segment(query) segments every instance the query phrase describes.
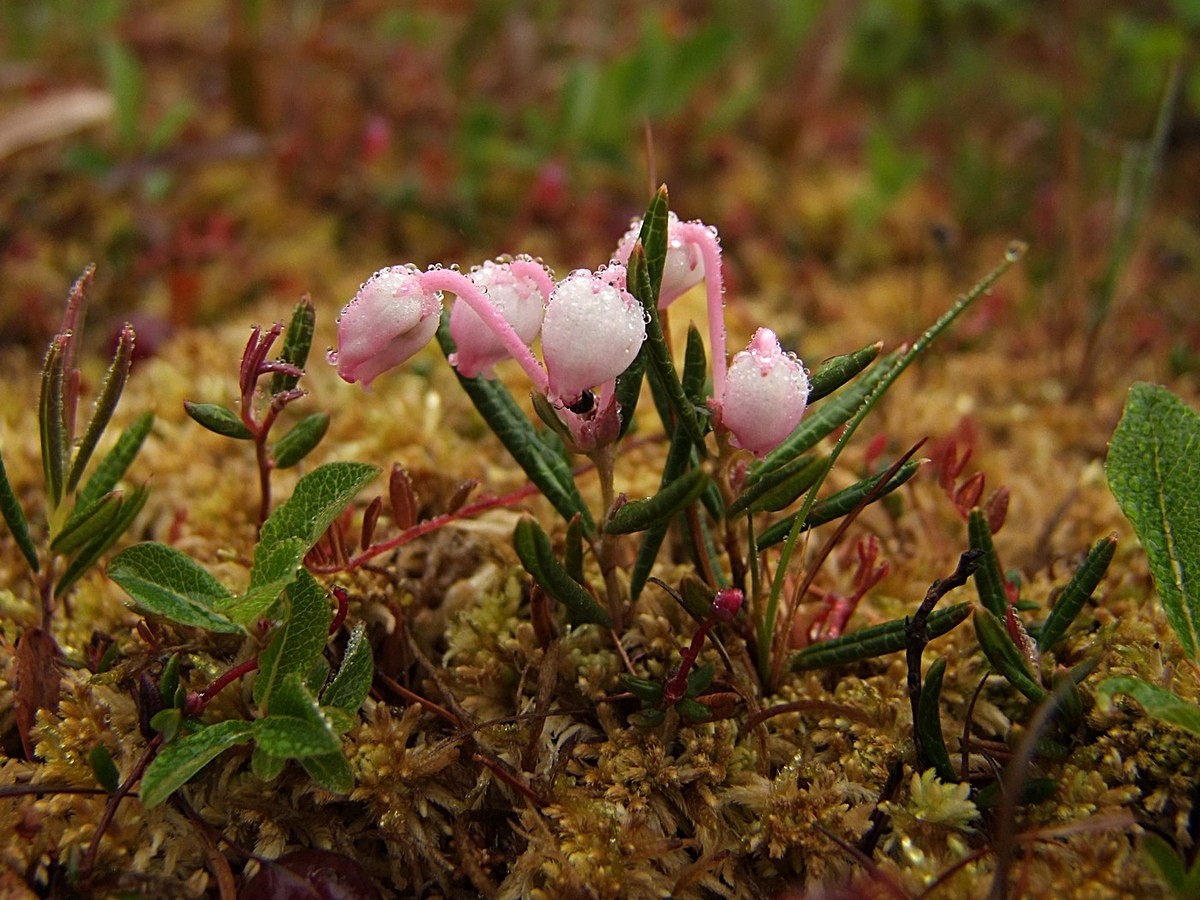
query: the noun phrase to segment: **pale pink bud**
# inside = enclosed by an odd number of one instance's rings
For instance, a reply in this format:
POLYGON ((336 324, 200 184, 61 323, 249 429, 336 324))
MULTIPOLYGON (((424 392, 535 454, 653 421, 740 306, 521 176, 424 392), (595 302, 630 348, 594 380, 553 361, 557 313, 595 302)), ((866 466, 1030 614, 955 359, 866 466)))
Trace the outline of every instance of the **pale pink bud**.
POLYGON ((583 268, 572 272, 556 286, 547 305, 542 331, 543 354, 549 381, 548 393, 551 399, 569 404, 577 401, 585 391, 614 379, 632 363, 645 338, 645 320, 643 308, 633 296, 613 283, 618 280, 615 270, 624 268, 615 264, 596 274, 583 268))
MULTIPOLYGON (((658 308, 662 310, 680 296, 704 280, 705 268, 702 252, 674 212, 668 212, 668 245, 658 303, 658 308)), ((642 219, 636 219, 619 243, 614 259, 627 264, 642 227, 642 219)))
POLYGON ((367 280, 343 310, 338 320, 338 349, 329 354, 329 361, 337 366, 339 375, 348 382, 360 381, 367 386, 383 372, 404 362, 425 346, 434 335, 438 326, 441 307, 441 293, 423 288, 419 269, 410 265, 391 267, 378 271, 367 280))
MULTIPOLYGON (((487 262, 469 272, 470 281, 478 287, 526 345, 531 343, 540 330, 545 302, 553 286, 552 279, 544 267, 528 258, 521 258, 512 263, 487 262)), ((496 332, 466 303, 456 301, 451 311, 449 328, 458 350, 449 360, 464 377, 491 376, 492 366, 511 356, 496 332)))
POLYGON ((766 328, 759 328, 745 350, 736 354, 728 370, 724 391, 714 404, 720 424, 730 432, 734 446, 746 449, 761 457, 780 444, 797 426, 805 411, 809 390, 808 380, 802 364, 796 357, 783 351, 774 332, 766 328))

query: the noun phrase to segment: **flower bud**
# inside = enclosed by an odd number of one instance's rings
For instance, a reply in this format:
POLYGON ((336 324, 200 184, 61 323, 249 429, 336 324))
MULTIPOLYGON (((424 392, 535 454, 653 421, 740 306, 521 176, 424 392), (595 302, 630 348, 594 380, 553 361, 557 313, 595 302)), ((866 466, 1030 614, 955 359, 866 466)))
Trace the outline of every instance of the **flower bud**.
POLYGON ((745 350, 736 354, 729 368, 723 393, 714 403, 721 426, 730 432, 734 446, 746 449, 761 457, 780 444, 797 426, 805 411, 809 390, 808 380, 802 364, 795 356, 783 351, 774 332, 766 328, 759 328, 745 350))
MULTIPOLYGON (((668 212, 668 245, 658 303, 658 308, 663 309, 680 296, 703 281, 705 274, 704 259, 697 244, 685 237, 686 230, 674 212, 668 212)), ((620 262, 627 264, 642 227, 642 219, 636 219, 619 243, 614 258, 620 262)))
MULTIPOLYGON (((545 268, 527 258, 510 263, 487 262, 469 272, 470 281, 478 287, 526 345, 533 341, 541 327, 545 300, 553 284, 545 268)), ((490 376, 493 365, 511 356, 497 334, 466 302, 456 302, 451 309, 449 328, 458 350, 450 361, 463 377, 490 376)))
POLYGON ((613 380, 632 363, 646 337, 644 310, 635 298, 616 284, 619 266, 614 264, 598 274, 582 269, 572 272, 556 286, 547 305, 542 331, 543 354, 549 381, 548 395, 553 400, 567 404, 578 402, 584 391, 613 380))
POLYGON ((712 615, 719 621, 728 623, 734 619, 741 608, 744 600, 744 593, 736 587, 727 587, 717 591, 712 604, 712 615))
POLYGON ((421 272, 413 266, 393 266, 376 272, 362 285, 354 298, 346 305, 338 319, 338 349, 329 354, 329 361, 337 366, 339 375, 348 382, 360 381, 367 386, 383 372, 404 362, 427 344, 437 330, 441 307, 441 293, 425 289, 421 282, 421 272))

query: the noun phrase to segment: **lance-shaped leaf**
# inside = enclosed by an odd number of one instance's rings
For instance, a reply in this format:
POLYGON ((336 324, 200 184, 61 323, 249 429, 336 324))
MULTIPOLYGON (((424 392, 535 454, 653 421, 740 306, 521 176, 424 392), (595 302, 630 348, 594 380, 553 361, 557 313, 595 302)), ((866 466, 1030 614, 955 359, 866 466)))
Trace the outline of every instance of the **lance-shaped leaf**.
MULTIPOLYGON (((878 473, 841 490, 814 504, 801 527, 802 531, 833 521, 846 515, 855 509, 867 498, 874 502, 889 494, 911 479, 922 464, 922 460, 910 460, 900 467, 885 484, 881 484, 887 472, 878 473)), ((778 543, 787 537, 797 513, 782 519, 763 531, 758 540, 758 547, 762 549, 778 543)))
POLYGON ((330 418, 329 413, 319 412, 307 416, 299 422, 277 442, 273 445, 272 452, 276 468, 285 469, 296 465, 316 447, 324 436, 329 426, 330 418))
POLYGON ((1192 898, 1200 896, 1200 860, 1193 860, 1189 869, 1186 859, 1178 853, 1166 840, 1151 832, 1146 832, 1141 835, 1140 850, 1142 857, 1150 862, 1153 868, 1168 887, 1169 896, 1176 898, 1192 898))
POLYGON ((305 553, 317 542, 332 522, 362 488, 379 474, 379 466, 349 462, 326 463, 308 473, 299 480, 291 496, 273 512, 263 525, 256 554, 282 540, 297 538, 305 543, 305 553))
POLYGON ((246 743, 252 739, 252 725, 248 721, 230 720, 209 726, 166 745, 149 765, 142 779, 139 794, 143 807, 152 808, 165 800, 212 760, 233 746, 246 743))
POLYGON ((693 722, 706 722, 712 718, 712 713, 708 706, 697 700, 686 697, 678 701, 675 705, 675 710, 683 717, 693 722))
POLYGON ((273 692, 286 676, 293 674, 306 675, 322 651, 327 641, 332 613, 323 589, 306 570, 300 569, 295 580, 286 588, 283 621, 270 643, 259 655, 259 670, 253 686, 253 696, 255 703, 264 708, 268 707, 273 692))
POLYGON ((245 593, 222 602, 218 607, 218 611, 244 627, 251 625, 270 610, 283 593, 298 577, 303 558, 312 546, 298 536, 265 545, 261 541, 257 548, 251 571, 251 583, 245 593))
MULTIPOLYGON (((305 294, 295 308, 284 337, 280 360, 301 369, 305 368, 315 329, 315 310, 310 296, 305 294)), ((298 376, 276 371, 271 381, 269 393, 273 395, 292 390, 297 386, 298 376)))
MULTIPOLYGON (((633 422, 640 396, 647 364, 647 349, 644 341, 630 366, 618 376, 615 387, 616 397, 621 416, 619 436, 623 437, 627 433, 633 422)), ((646 274, 646 261, 644 251, 641 245, 636 245, 628 261, 626 275, 630 293, 637 297, 641 291, 649 292, 649 280, 646 274)))
POLYGON ((664 686, 660 683, 622 672, 619 677, 623 686, 628 690, 646 706, 659 706, 662 702, 664 686))
POLYGON ((650 293, 648 299, 657 308, 668 250, 669 228, 669 198, 666 185, 660 185, 651 201, 643 218, 638 240, 644 250, 648 284, 650 293))
POLYGON ((264 751, 274 756, 298 759, 340 752, 340 740, 315 699, 304 685, 301 675, 292 673, 282 679, 273 692, 267 716, 252 723, 254 739, 264 751))
POLYGON ((241 440, 249 440, 253 438, 253 434, 236 413, 223 405, 215 403, 199 403, 184 400, 185 410, 190 417, 204 428, 219 435, 241 440))
POLYGON ((0 511, 18 547, 33 572, 38 572, 40 567, 36 548, 31 539, 25 514, 11 486, 4 466, 2 452, 0 452, 0 511))
POLYGON ((514 547, 523 565, 545 591, 549 595, 566 607, 569 622, 575 626, 590 623, 611 627, 611 620, 607 613, 584 587, 574 581, 554 557, 550 540, 547 534, 533 519, 526 517, 517 524, 514 534, 514 547))
POLYGON ((63 498, 64 476, 67 466, 69 452, 64 421, 64 372, 65 336, 59 335, 51 343, 43 364, 39 410, 39 419, 44 476, 51 507, 56 508, 63 498))
POLYGON ((577 516, 572 518, 568 524, 564 542, 564 567, 570 577, 582 586, 585 582, 583 564, 584 548, 581 519, 577 516))
POLYGON ((810 406, 848 383, 874 361, 882 350, 882 342, 876 342, 851 353, 833 357, 825 361, 810 378, 808 402, 810 406))
MULTIPOLYGON (((556 510, 568 521, 573 515, 580 514, 586 533, 595 534, 595 524, 575 483, 569 467, 563 457, 551 449, 539 438, 533 425, 503 385, 498 381, 481 377, 465 378, 456 371, 459 383, 491 430, 556 510)), ((457 350, 449 331, 449 314, 444 312, 437 333, 437 339, 443 352, 447 357, 457 350)))
POLYGON ((145 504, 149 494, 148 488, 143 484, 121 499, 120 507, 107 530, 96 535, 79 549, 70 561, 56 585, 54 592, 56 597, 61 596, 85 573, 95 565, 100 559, 120 538, 128 529, 145 504))
POLYGON ((1130 389, 1121 419, 1113 435, 1107 460, 1108 480, 1113 493, 1147 553, 1152 574, 1169 621, 1188 654, 1195 660, 1200 658, 1200 504, 1200 416, 1164 387, 1139 382, 1130 389))
MULTIPOLYGON (((905 650, 907 619, 897 619, 810 646, 792 655, 789 662, 790 669, 795 672, 813 670, 851 664, 867 659, 905 650)), ((948 632, 963 622, 971 614, 971 603, 961 603, 931 613, 926 626, 927 637, 931 640, 948 632)))
POLYGON ((115 491, 104 495, 85 507, 76 507, 59 533, 51 540, 51 552, 67 555, 71 553, 109 528, 119 511, 122 501, 121 493, 115 491))
MULTIPOLYGON (((658 554, 669 527, 669 521, 662 521, 647 528, 642 538, 631 574, 630 593, 635 600, 640 594, 650 575, 657 560, 658 554)), ((682 426, 676 426, 664 465, 660 485, 665 486, 681 478, 694 455, 694 445, 682 426)))
POLYGON ((301 758, 300 763, 308 775, 320 786, 328 791, 341 794, 347 793, 354 787, 353 773, 345 756, 339 750, 338 752, 301 758))
POLYGON ((98 784, 105 790, 111 794, 118 790, 120 782, 120 775, 112 756, 103 744, 97 744, 89 755, 89 761, 98 784))
POLYGON ((985 555, 974 574, 974 579, 981 603, 994 617, 1003 618, 1006 614, 1008 599, 1003 576, 1001 572, 986 514, 981 508, 975 507, 968 513, 968 533, 970 548, 983 551, 985 555))
POLYGON ((352 713, 358 710, 368 695, 374 674, 374 667, 370 644, 366 639, 365 625, 358 623, 351 633, 341 665, 321 697, 321 704, 326 707, 335 707, 352 713))
POLYGON ((663 488, 654 496, 640 500, 630 501, 621 506, 606 524, 605 531, 610 534, 626 534, 644 530, 657 523, 667 522, 676 514, 698 499, 708 481, 707 473, 700 469, 693 469, 663 488))
POLYGON ((1097 688, 1097 693, 1104 705, 1111 705, 1111 697, 1116 694, 1126 694, 1138 702, 1149 716, 1155 720, 1180 727, 1196 735, 1200 735, 1200 708, 1166 689, 1135 677, 1118 676, 1105 679, 1097 688))
POLYGON ((219 632, 242 632, 241 627, 215 611, 215 607, 232 598, 229 591, 208 572, 183 553, 160 543, 147 542, 134 545, 117 554, 109 563, 108 576, 125 590, 142 610, 182 624, 219 632))
POLYGON ((154 414, 148 411, 141 414, 125 428, 112 448, 99 463, 80 491, 76 503, 76 508, 86 507, 114 489, 132 463, 153 426, 154 414))
POLYGON ((940 695, 947 662, 942 656, 929 667, 918 702, 918 715, 915 727, 919 737, 918 744, 921 754, 921 766, 934 768, 939 779, 948 784, 957 780, 945 742, 940 719, 940 695))
POLYGON ((728 512, 731 517, 746 512, 777 511, 789 505, 813 485, 827 462, 817 455, 799 457, 756 480, 753 486, 745 490, 730 506, 728 512))
POLYGON ((1096 542, 1055 604, 1038 635, 1037 641, 1039 650, 1049 649, 1061 639, 1100 583, 1115 553, 1117 539, 1115 533, 1096 542))
POLYGON ((1001 675, 1014 687, 1032 701, 1041 702, 1049 695, 1033 675, 1027 661, 998 618, 985 609, 977 609, 973 617, 976 634, 980 647, 996 672, 1001 675))
POLYGON ((66 493, 74 491, 100 438, 111 419, 128 378, 131 367, 135 335, 131 324, 126 323, 120 333, 112 361, 104 378, 87 427, 75 454, 67 480, 66 493))

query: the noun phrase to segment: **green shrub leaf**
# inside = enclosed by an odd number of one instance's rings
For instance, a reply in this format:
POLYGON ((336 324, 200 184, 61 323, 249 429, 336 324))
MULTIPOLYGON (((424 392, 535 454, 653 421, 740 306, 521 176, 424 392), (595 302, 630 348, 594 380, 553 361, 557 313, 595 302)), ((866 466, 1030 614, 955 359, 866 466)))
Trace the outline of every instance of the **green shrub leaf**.
POLYGON ((143 611, 164 617, 179 623, 219 632, 241 632, 242 627, 216 612, 215 607, 231 599, 231 593, 209 573, 180 551, 159 543, 148 542, 134 545, 117 554, 109 563, 108 576, 123 588, 143 611))
MULTIPOLYGON (((897 619, 866 628, 843 636, 818 643, 797 652, 791 657, 789 665, 792 671, 804 671, 854 663, 867 659, 904 650, 906 646, 905 631, 908 619, 897 619)), ((946 633, 964 621, 971 614, 971 603, 960 603, 931 614, 926 625, 927 637, 931 640, 946 633)))
POLYGON ((290 498, 278 507, 263 525, 260 537, 259 550, 289 538, 300 538, 306 543, 305 552, 314 545, 337 515, 344 509, 359 491, 379 474, 379 466, 350 462, 335 462, 322 465, 300 479, 290 498))
POLYGON ((272 693, 284 677, 294 673, 306 676, 326 645, 332 612, 324 590, 306 570, 300 569, 296 579, 287 587, 284 602, 286 609, 282 624, 276 631, 272 641, 259 655, 259 672, 253 685, 253 697, 256 704, 267 709, 272 693))
MULTIPOLYGON (((315 327, 315 309, 310 297, 306 294, 296 306, 286 332, 280 359, 301 369, 305 367, 313 338, 315 327)), ((273 395, 294 389, 298 382, 299 377, 281 372, 276 372, 271 381, 269 393, 273 395)))
POLYGON ((353 787, 354 782, 353 773, 345 756, 339 752, 301 758, 300 763, 307 773, 319 785, 332 793, 348 793, 353 787))
POLYGON ((185 410, 190 417, 204 428, 219 435, 240 440, 250 440, 254 436, 237 414, 223 405, 214 403, 199 403, 184 401, 185 410))
POLYGON ((108 529, 96 535, 79 549, 68 564, 66 569, 55 587, 55 596, 61 596, 109 550, 129 528, 147 500, 149 493, 147 486, 143 485, 135 489, 122 499, 119 508, 108 529))
POLYGON ((219 611, 243 626, 249 625, 268 612, 288 586, 296 580, 304 556, 310 547, 302 538, 295 537, 265 546, 260 542, 256 550, 255 558, 251 571, 251 583, 245 594, 230 599, 219 605, 219 611))
POLYGON ((4 467, 2 453, 0 453, 0 511, 17 545, 33 572, 38 572, 40 567, 36 548, 31 539, 25 514, 10 484, 4 467))
POLYGON ((1129 695, 1143 707, 1147 715, 1155 720, 1180 727, 1196 735, 1200 735, 1200 708, 1166 689, 1135 677, 1119 676, 1105 679, 1097 688, 1097 693, 1104 705, 1111 705, 1111 697, 1117 693, 1129 695))
POLYGON ((84 484, 76 501, 76 508, 82 508, 99 499, 114 489, 133 461, 153 426, 154 416, 152 412, 144 412, 135 419, 122 433, 115 444, 98 465, 96 469, 84 484))
POLYGON ((554 557, 549 537, 533 519, 526 517, 519 522, 514 532, 514 547, 525 568, 548 594, 566 607, 569 620, 573 626, 589 623, 611 627, 611 621, 607 613, 584 587, 575 582, 554 557))
POLYGON ((330 423, 329 413, 319 412, 310 415, 301 420, 277 442, 273 445, 272 452, 276 468, 285 469, 296 465, 316 447, 324 436, 330 423))
POLYGON ((1052 647, 1064 634, 1095 590, 1106 572, 1115 552, 1117 541, 1115 533, 1096 542, 1053 607, 1038 635, 1038 647, 1042 650, 1052 647))
POLYGON ((665 486, 654 496, 641 500, 630 501, 621 506, 606 524, 605 531, 610 534, 626 534, 645 530, 655 524, 668 522, 676 514, 698 499, 708 482, 708 475, 701 469, 693 469, 665 486))
POLYGON ((268 714, 253 723, 253 736, 266 753, 283 758, 302 758, 340 752, 340 741, 327 718, 321 711, 316 700, 305 686, 301 674, 291 673, 282 678, 272 694, 268 714))
POLYGON ((365 626, 359 622, 351 633, 341 665, 329 685, 321 696, 322 705, 337 707, 353 713, 359 709, 368 694, 374 675, 373 659, 370 645, 365 636, 365 626))
POLYGON ((125 385, 131 368, 134 343, 134 331, 130 324, 126 323, 120 333, 114 355, 94 405, 93 412, 72 463, 66 486, 67 494, 75 489, 103 433, 110 421, 125 385))
POLYGON ((212 760, 231 747, 248 742, 252 737, 253 726, 249 721, 229 720, 209 726, 166 745, 157 755, 145 772, 140 787, 140 797, 144 807, 152 808, 165 800, 212 760))

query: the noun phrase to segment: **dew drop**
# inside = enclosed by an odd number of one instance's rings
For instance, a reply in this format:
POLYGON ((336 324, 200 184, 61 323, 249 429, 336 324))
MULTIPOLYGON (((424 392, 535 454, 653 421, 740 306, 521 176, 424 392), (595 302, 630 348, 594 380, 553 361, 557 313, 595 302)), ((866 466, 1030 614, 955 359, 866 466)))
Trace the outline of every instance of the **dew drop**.
POLYGON ((1008 244, 1005 253, 1005 257, 1008 262, 1016 262, 1020 260, 1026 252, 1028 245, 1024 242, 1014 240, 1008 244))

